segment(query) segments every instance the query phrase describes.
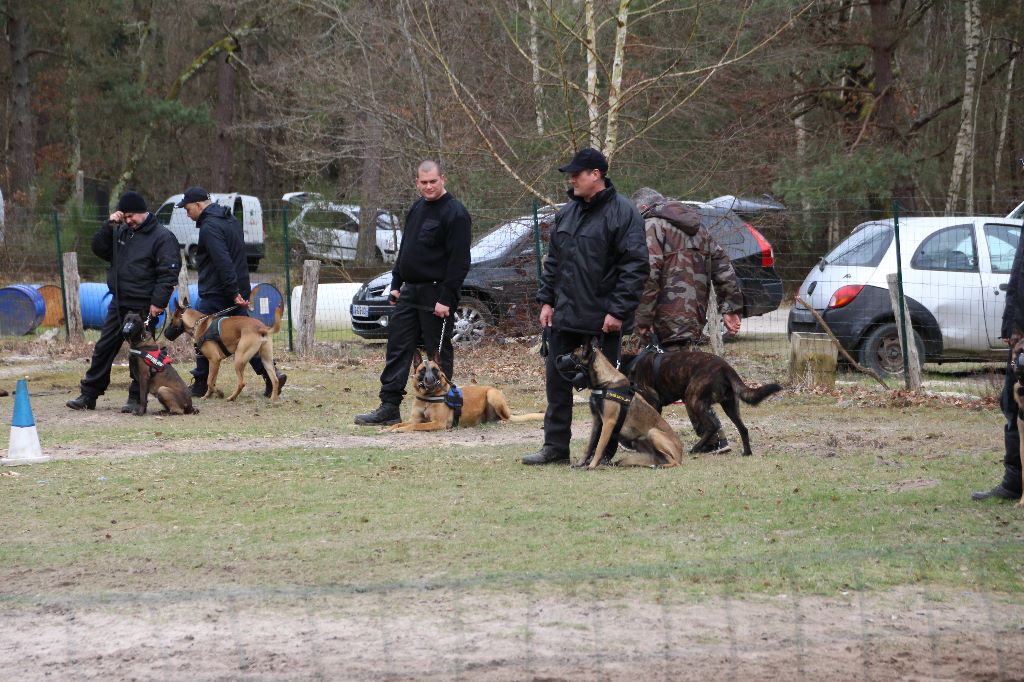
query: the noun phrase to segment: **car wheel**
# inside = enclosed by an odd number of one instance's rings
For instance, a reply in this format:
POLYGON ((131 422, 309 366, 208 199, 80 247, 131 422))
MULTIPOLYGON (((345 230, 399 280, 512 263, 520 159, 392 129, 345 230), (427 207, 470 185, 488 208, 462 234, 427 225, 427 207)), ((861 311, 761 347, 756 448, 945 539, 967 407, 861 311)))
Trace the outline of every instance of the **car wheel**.
POLYGON ((463 297, 456 308, 454 314, 452 343, 456 345, 473 345, 479 343, 485 336, 492 323, 492 316, 487 306, 477 299, 469 297, 463 297))
POLYGON ((198 269, 198 261, 197 257, 198 253, 198 247, 195 245, 193 245, 188 247, 186 255, 187 262, 190 268, 194 269, 198 269))
MULTIPOLYGON (((899 338, 897 325, 893 323, 888 323, 874 328, 865 340, 860 350, 860 360, 861 364, 875 371, 882 377, 903 376, 903 353, 899 338)), ((914 340, 917 346, 919 362, 923 366, 925 354, 924 342, 915 329, 914 334, 914 340)))

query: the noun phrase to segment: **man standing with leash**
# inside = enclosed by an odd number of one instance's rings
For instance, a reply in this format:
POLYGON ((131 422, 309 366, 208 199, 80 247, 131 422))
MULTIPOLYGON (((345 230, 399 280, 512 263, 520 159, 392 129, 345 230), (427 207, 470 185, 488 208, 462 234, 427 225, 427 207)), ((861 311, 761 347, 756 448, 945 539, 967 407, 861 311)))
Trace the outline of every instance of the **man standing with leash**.
MULTIPOLYGON (((94 349, 89 369, 80 384, 81 395, 65 404, 73 410, 94 410, 97 398, 104 393, 110 382, 111 365, 125 340, 122 331, 124 317, 131 311, 153 322, 165 309, 176 284, 180 268, 180 256, 177 238, 151 214, 142 195, 129 190, 120 197, 116 210, 94 235, 91 249, 100 258, 110 263, 107 274, 107 284, 113 296, 99 339, 94 349)), ((128 402, 120 411, 127 413, 135 411, 140 401, 139 385, 134 375, 130 384, 128 402)))
MULTIPOLYGON (((242 316, 248 317, 248 298, 251 293, 242 226, 227 208, 212 202, 208 192, 202 187, 194 186, 187 189, 176 207, 184 208, 189 218, 195 221, 199 230, 197 258, 198 262, 198 287, 199 299, 196 310, 203 313, 242 316)), ((197 338, 196 367, 192 372, 194 379, 191 391, 192 397, 203 397, 207 392, 207 380, 209 373, 209 361, 198 349, 201 341, 197 338)), ((259 355, 254 355, 250 361, 251 368, 266 381, 265 396, 271 397, 273 384, 259 355)), ((283 388, 288 376, 270 368, 278 374, 279 390, 283 388)))
MULTIPOLYGON (((618 362, 622 334, 631 331, 634 316, 649 270, 643 220, 633 203, 618 193, 607 176, 608 162, 601 152, 588 148, 578 152, 569 163, 557 169, 570 177, 569 200, 558 213, 551 231, 549 251, 543 262, 543 272, 537 298, 542 305, 539 320, 550 345, 546 361, 546 385, 547 407, 544 423, 544 444, 539 451, 523 457, 522 464, 540 465, 558 462, 568 463, 570 456, 573 384, 560 374, 554 359, 572 351, 595 337, 602 338, 602 352, 613 365, 618 362)), ((613 443, 602 453, 593 454, 603 461, 611 460, 617 443, 613 443)))
POLYGON ((439 351, 440 367, 450 382, 453 377, 454 353, 452 345, 452 310, 458 305, 461 287, 470 266, 471 219, 464 205, 445 189, 445 177, 438 162, 426 160, 417 169, 416 186, 421 196, 413 205, 406 217, 402 241, 392 274, 389 302, 396 308, 390 317, 385 366, 381 374, 380 405, 374 411, 356 416, 354 422, 359 425, 391 425, 401 422, 400 407, 414 354, 420 344, 430 353, 439 351))

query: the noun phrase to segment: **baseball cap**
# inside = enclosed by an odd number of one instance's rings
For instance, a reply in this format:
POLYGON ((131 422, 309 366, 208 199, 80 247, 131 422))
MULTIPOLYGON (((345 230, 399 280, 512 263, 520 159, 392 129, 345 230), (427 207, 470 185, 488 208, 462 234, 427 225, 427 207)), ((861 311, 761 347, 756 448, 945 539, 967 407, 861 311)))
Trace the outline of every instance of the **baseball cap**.
POLYGON ((585 170, 597 169, 606 174, 608 167, 608 162, 605 156, 598 150, 591 148, 585 148, 577 152, 569 163, 558 168, 561 173, 574 173, 585 170))
POLYGON ((205 189, 200 186, 193 186, 186 189, 181 200, 174 205, 178 208, 184 207, 186 204, 210 200, 209 194, 205 189))

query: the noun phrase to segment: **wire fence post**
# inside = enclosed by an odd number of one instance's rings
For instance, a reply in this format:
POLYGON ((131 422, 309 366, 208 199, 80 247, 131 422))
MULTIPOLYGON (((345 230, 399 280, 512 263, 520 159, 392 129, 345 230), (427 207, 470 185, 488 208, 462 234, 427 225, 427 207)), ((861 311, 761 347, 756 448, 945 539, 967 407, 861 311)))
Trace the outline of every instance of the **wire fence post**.
POLYGON ((62 306, 64 315, 66 338, 69 342, 71 338, 70 323, 68 311, 66 286, 63 263, 63 254, 60 233, 60 224, 58 212, 54 211, 53 216, 56 251, 56 259, 57 269, 59 274, 62 297, 62 306))
POLYGON ((282 214, 282 220, 284 247, 285 291, 285 295, 287 303, 288 319, 288 345, 289 351, 294 352, 292 304, 290 273, 290 256, 289 233, 288 206, 285 204, 282 214))
POLYGON ((896 257, 898 304, 899 336, 901 343, 905 387, 911 389, 911 380, 908 344, 908 336, 913 334, 912 327, 908 327, 906 317, 906 308, 904 296, 902 269, 901 245, 899 221, 899 207, 898 200, 894 198, 892 203, 896 257))

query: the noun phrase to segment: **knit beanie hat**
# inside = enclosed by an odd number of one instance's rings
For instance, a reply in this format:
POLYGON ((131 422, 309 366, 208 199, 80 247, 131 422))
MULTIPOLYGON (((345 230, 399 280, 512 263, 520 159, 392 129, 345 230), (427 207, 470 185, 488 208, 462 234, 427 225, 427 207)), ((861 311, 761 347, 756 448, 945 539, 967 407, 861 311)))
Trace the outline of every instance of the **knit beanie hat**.
POLYGON ((117 210, 126 213, 145 213, 149 211, 143 197, 140 193, 133 191, 126 191, 120 198, 117 205, 117 210))

